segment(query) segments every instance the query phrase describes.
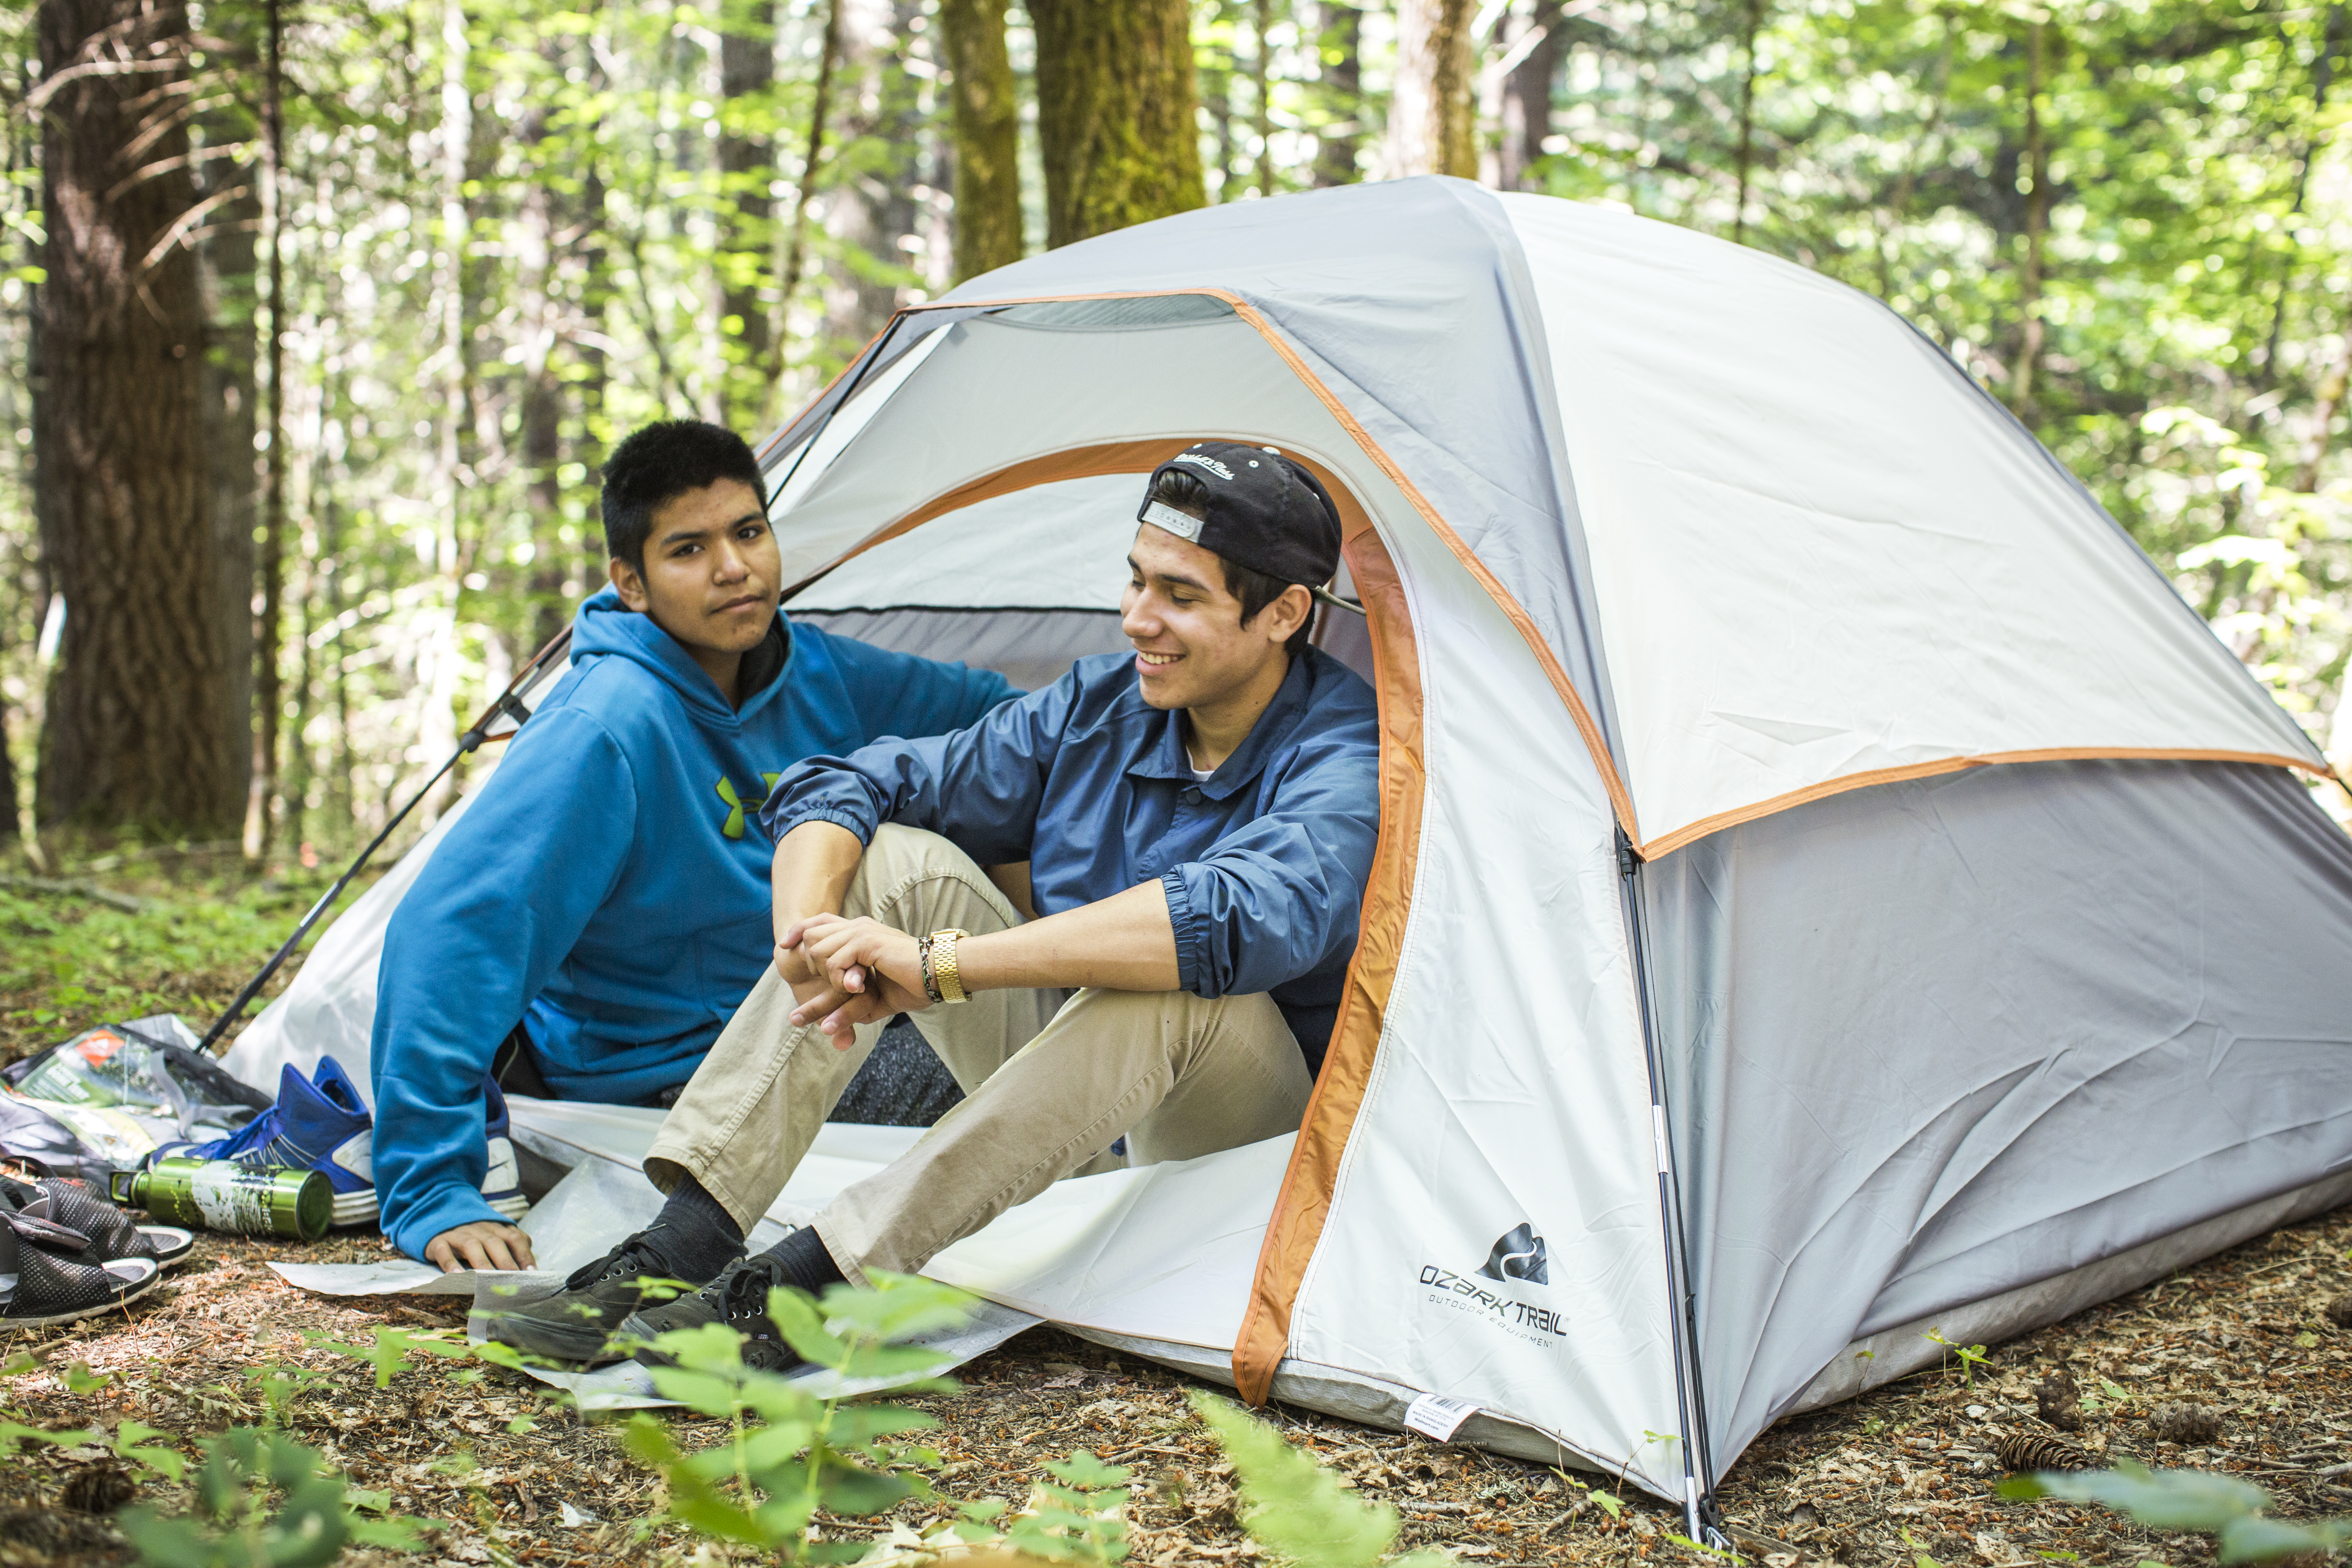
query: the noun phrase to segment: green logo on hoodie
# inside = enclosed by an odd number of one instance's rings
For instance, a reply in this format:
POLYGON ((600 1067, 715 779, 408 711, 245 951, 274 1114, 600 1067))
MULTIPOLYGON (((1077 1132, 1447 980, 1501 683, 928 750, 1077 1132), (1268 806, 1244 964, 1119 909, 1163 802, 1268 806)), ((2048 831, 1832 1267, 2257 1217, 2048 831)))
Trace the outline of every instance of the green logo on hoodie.
MULTIPOLYGON (((730 809, 721 829, 723 836, 731 840, 740 839, 745 835, 746 804, 739 795, 730 780, 723 775, 716 782, 715 792, 730 809)), ((759 799, 764 801, 766 792, 772 790, 782 773, 761 773, 765 787, 759 799)))

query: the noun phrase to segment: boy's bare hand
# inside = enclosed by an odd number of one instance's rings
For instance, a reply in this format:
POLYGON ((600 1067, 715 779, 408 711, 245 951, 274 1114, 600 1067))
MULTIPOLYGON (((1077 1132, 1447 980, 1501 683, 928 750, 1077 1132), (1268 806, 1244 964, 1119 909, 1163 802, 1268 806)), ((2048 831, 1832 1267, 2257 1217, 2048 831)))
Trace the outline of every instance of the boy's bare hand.
POLYGON ((536 1263, 530 1237, 517 1226, 500 1222, 477 1221, 441 1233, 426 1245, 425 1259, 447 1272, 467 1269, 515 1270, 534 1268, 536 1263))
POLYGON ((793 985, 798 1005, 791 1016, 795 1026, 814 1021, 838 1048, 848 1048, 856 1026, 903 1012, 919 1011, 929 1005, 921 984, 919 951, 914 938, 866 918, 850 920, 828 913, 793 923, 779 946, 823 975, 821 981, 808 986, 793 985))

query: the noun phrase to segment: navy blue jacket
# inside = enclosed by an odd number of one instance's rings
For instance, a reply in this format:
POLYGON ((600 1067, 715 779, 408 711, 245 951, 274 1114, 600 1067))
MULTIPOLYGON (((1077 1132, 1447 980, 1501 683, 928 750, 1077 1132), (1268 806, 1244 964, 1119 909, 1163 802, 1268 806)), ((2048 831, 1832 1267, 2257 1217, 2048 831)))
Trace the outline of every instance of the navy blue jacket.
POLYGON ((1095 902, 1155 878, 1163 882, 1175 931, 1181 987, 1205 998, 1266 992, 1278 1005, 1311 1065, 1320 1068, 1351 955, 1378 832, 1378 730, 1375 695, 1361 679, 1319 649, 1293 659, 1282 686, 1244 742, 1204 784, 1195 784, 1176 712, 1154 709, 1141 699, 1130 655, 1081 658, 1066 678, 950 735, 879 742, 846 757, 814 757, 785 771, 761 816, 775 838, 809 820, 833 821, 868 842, 878 823, 894 822, 941 834, 982 865, 1027 859, 1041 916, 1095 902))

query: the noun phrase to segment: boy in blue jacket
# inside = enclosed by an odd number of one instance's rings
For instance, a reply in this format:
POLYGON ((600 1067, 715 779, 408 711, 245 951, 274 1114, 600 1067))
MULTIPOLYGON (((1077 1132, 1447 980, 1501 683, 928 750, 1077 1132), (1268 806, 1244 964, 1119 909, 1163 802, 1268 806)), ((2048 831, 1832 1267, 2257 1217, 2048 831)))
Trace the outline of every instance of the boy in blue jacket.
POLYGON ((732 432, 697 421, 651 425, 625 440, 604 467, 601 502, 612 585, 581 605, 571 649, 572 669, 522 730, 398 907, 386 931, 373 1035, 373 1172, 384 1232, 403 1251, 448 1268, 531 1268, 530 1241, 486 1201, 485 1076, 496 1057, 515 1058, 557 1097, 646 1105, 686 1081, 772 960, 768 839, 745 825, 781 773, 806 756, 846 753, 884 736, 923 737, 964 728, 1017 692, 998 674, 879 650, 780 616, 781 557, 766 517, 761 474, 749 447, 732 432))

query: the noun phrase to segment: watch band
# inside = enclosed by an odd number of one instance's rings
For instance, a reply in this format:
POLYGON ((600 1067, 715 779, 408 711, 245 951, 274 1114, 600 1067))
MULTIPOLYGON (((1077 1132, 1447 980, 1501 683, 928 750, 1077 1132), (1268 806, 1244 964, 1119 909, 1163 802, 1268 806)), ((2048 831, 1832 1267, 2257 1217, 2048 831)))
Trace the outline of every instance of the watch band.
POLYGON ((942 1003, 944 999, 937 980, 933 960, 933 938, 928 935, 919 939, 919 957, 922 986, 929 1001, 935 1005, 942 1003))
POLYGON ((958 928, 948 928, 930 933, 931 971, 940 1001, 950 1005, 967 1002, 970 998, 961 983, 958 961, 958 942, 970 931, 958 928))

